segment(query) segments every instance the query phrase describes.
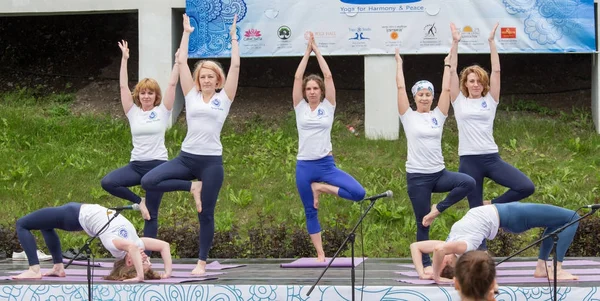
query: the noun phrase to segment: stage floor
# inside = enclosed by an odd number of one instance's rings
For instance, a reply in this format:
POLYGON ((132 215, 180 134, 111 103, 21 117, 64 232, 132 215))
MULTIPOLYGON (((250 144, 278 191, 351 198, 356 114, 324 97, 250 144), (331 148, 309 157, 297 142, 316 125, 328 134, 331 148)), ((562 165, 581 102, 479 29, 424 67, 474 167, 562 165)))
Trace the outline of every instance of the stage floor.
MULTIPOLYGON (((144 300, 155 295, 164 296, 156 300, 188 300, 184 295, 208 297, 200 300, 212 300, 212 296, 231 293, 233 297, 225 300, 350 300, 351 291, 350 268, 330 268, 309 299, 305 294, 324 269, 320 267, 304 268, 281 268, 279 264, 291 262, 295 259, 215 259, 222 265, 231 264, 241 264, 245 266, 222 270, 208 270, 220 274, 212 276, 218 279, 164 285, 147 282, 140 284, 94 282, 94 296, 101 290, 112 293, 113 297, 100 297, 99 300, 108 300, 121 299, 127 296, 128 300, 144 300), (173 290, 178 291, 177 296, 173 297, 173 290), (133 297, 126 294, 138 294, 133 297)), ((408 283, 400 282, 396 279, 418 279, 399 273, 411 273, 413 269, 403 265, 410 264, 410 260, 406 258, 386 259, 370 257, 356 267, 356 288, 357 300, 362 290, 364 300, 458 300, 452 285, 423 285, 416 282, 408 283)), ((79 275, 79 281, 75 282, 49 280, 23 281, 5 280, 0 282, 0 300, 29 300, 40 297, 45 301, 50 291, 60 289, 60 294, 66 297, 70 293, 65 291, 65 287, 75 287, 81 298, 72 299, 87 300, 87 284, 81 281, 85 266, 71 266, 67 271, 68 275, 79 275), (34 292, 26 296, 25 287, 34 292), (46 295, 36 293, 44 291, 46 295)), ((581 272, 587 281, 558 282, 559 294, 568 300, 585 296, 600 297, 600 258, 569 258, 564 261, 588 260, 588 264, 571 267, 565 266, 567 270, 575 269, 581 272)), ((501 283, 501 300, 529 300, 533 295, 540 297, 550 294, 548 282, 526 283, 523 279, 533 275, 534 267, 513 266, 508 269, 500 266, 498 270, 509 270, 522 276, 505 278, 514 281, 501 283)), ((5 279, 16 272, 27 269, 27 261, 0 260, 0 277, 5 279)), ((179 264, 195 264, 195 259, 180 259, 173 262, 179 264)), ((520 258, 512 262, 536 261, 536 258, 520 258)), ((173 269, 180 273, 190 272, 191 268, 173 269)), ((51 268, 52 262, 42 262, 42 268, 51 268)), ((158 257, 151 260, 155 265, 162 262, 158 257)), ((101 258, 100 262, 113 262, 101 258)), ((103 271, 109 268, 95 268, 103 271)), ((162 271, 162 267, 155 270, 162 271)))
MULTIPOLYGON (((320 267, 306 268, 281 268, 279 264, 293 262, 295 259, 210 259, 209 262, 218 261, 222 264, 242 264, 246 266, 211 272, 220 272, 224 274, 216 275, 218 279, 203 283, 216 283, 225 285, 252 284, 285 285, 289 284, 302 285, 312 285, 324 269, 320 267)), ((411 284, 395 281, 403 276, 394 272, 407 272, 415 270, 401 265, 411 263, 410 259, 404 258, 383 259, 379 258, 369 258, 355 267, 356 277, 356 286, 363 285, 363 277, 365 286, 415 286, 411 284)), ((330 268, 326 273, 318 285, 350 285, 350 267, 330 268)), ((14 261, 10 258, 0 261, 0 276, 11 276, 17 271, 22 271, 28 268, 27 261, 14 261)), ((558 286, 600 286, 600 275, 598 275, 598 282, 559 282, 558 286)), ((593 265, 573 267, 574 270, 600 268, 600 258, 567 258, 565 262, 576 260, 588 260, 598 262, 598 267, 593 265)), ((57 282, 49 280, 37 281, 26 280, 28 281, 9 281, 16 284, 47 284, 60 283, 64 285, 64 281, 57 282)), ((173 263, 184 264, 196 264, 195 259, 176 259, 173 263)), ((508 283, 508 285, 531 286, 540 286, 540 283, 508 283)), ((516 267, 511 270, 525 270, 533 272, 533 267, 516 267)), ((41 268, 52 268, 52 262, 41 262, 41 268)), ((76 269, 85 270, 85 266, 72 266, 65 271, 69 274, 69 270, 76 269)), ((513 261, 534 261, 536 258, 520 258, 513 261)), ((151 258, 154 264, 162 262, 160 258, 151 258)), ((192 269, 173 269, 181 272, 190 271, 192 269)), ((98 262, 111 262, 113 261, 99 258, 98 262)), ((162 268, 154 268, 158 271, 162 271, 162 268)), ((569 270, 568 265, 564 269, 569 270)))

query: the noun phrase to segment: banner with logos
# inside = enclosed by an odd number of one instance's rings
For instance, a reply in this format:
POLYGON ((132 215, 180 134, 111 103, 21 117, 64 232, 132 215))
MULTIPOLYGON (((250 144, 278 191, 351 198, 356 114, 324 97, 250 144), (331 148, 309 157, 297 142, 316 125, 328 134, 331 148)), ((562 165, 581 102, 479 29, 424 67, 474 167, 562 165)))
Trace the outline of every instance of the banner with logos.
POLYGON ((463 53, 489 52, 488 38, 495 23, 500 22, 495 37, 498 50, 504 53, 535 53, 594 52, 596 48, 594 9, 594 0, 186 0, 186 12, 191 18, 192 25, 195 29, 190 38, 189 54, 191 58, 210 57, 229 57, 231 46, 229 32, 234 16, 238 15, 237 32, 241 57, 302 56, 307 44, 307 31, 312 31, 322 53, 328 55, 373 55, 394 53, 396 46, 403 53, 431 54, 448 52, 451 41, 450 22, 454 22, 462 34, 459 51, 463 53))

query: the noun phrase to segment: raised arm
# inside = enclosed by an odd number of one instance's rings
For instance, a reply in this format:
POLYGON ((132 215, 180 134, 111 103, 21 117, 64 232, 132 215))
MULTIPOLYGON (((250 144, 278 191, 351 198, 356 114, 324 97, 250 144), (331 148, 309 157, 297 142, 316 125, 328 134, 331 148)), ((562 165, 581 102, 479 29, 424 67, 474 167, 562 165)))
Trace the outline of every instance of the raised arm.
POLYGON ((325 92, 325 97, 329 100, 332 105, 336 106, 336 94, 335 87, 331 71, 330 70, 326 61, 320 52, 314 39, 314 34, 310 31, 310 38, 312 46, 312 51, 314 52, 324 78, 325 92))
POLYGON ((432 275, 428 275, 424 273, 424 269, 422 261, 422 255, 423 253, 427 254, 432 253, 436 246, 444 243, 443 241, 435 240, 427 240, 425 241, 415 242, 410 245, 411 257, 416 270, 418 274, 420 279, 433 279, 432 275))
POLYGON ((125 114, 129 113, 128 112, 134 104, 132 95, 128 85, 128 75, 127 66, 129 55, 128 41, 123 40, 120 42, 118 42, 119 47, 122 51, 122 55, 119 80, 120 88, 121 101, 123 109, 125 114))
POLYGON ((458 61, 458 45, 460 41, 461 37, 461 33, 456 28, 455 23, 450 24, 452 35, 452 44, 450 54, 451 58, 450 63, 450 97, 452 102, 454 102, 458 96, 460 92, 460 83, 458 75, 457 67, 458 61))
POLYGON ((165 273, 161 275, 161 278, 170 278, 172 271, 172 259, 170 251, 170 246, 167 242, 160 240, 146 237, 142 237, 141 239, 144 243, 146 251, 147 250, 160 252, 164 265, 164 269, 165 273))
POLYGON ((488 39, 490 47, 491 64, 490 87, 489 93, 494 99, 498 103, 500 99, 500 85, 501 81, 500 74, 500 62, 498 53, 495 42, 495 34, 498 27, 500 23, 496 23, 488 39))
POLYGON ((293 92, 293 106, 296 107, 301 100, 302 102, 303 96, 302 85, 304 73, 307 65, 308 60, 312 51, 312 39, 309 39, 307 45, 304 55, 298 66, 294 77, 293 92))
MULTIPOLYGON (((450 88, 451 66, 450 62, 451 60, 451 56, 452 50, 450 53, 445 57, 444 62, 444 68, 442 82, 442 88, 440 96, 438 102, 438 107, 441 112, 447 117, 450 104, 450 88)), ((453 45, 452 47, 454 47, 454 43, 453 45)))
POLYGON ((236 28, 237 20, 237 13, 234 17, 233 23, 230 30, 231 42, 231 52, 230 67, 227 75, 227 79, 225 83, 224 88, 225 92, 229 98, 233 101, 235 97, 238 85, 239 74, 240 68, 240 58, 238 41, 236 32, 237 32, 236 28))
POLYGON ((195 30, 191 27, 189 18, 185 13, 183 16, 183 32, 181 42, 180 41, 179 54, 177 60, 179 67, 179 77, 180 82, 184 95, 187 95, 195 86, 191 71, 187 63, 188 57, 188 48, 189 38, 190 34, 195 30))
POLYGON ((462 241, 455 241, 451 242, 446 242, 439 244, 434 247, 432 260, 433 262, 433 278, 437 283, 442 279, 440 275, 444 266, 443 262, 444 260, 444 256, 448 254, 462 254, 466 252, 467 246, 466 242, 462 241))
POLYGON ((118 250, 125 251, 130 255, 132 261, 136 271, 137 276, 133 278, 122 280, 129 282, 140 282, 144 280, 144 273, 142 259, 139 249, 137 245, 131 241, 119 238, 112 240, 114 245, 118 250))
POLYGON ((165 96, 163 99, 163 104, 167 110, 171 111, 174 103, 176 86, 179 76, 179 62, 178 64, 177 59, 179 52, 178 48, 175 55, 175 62, 173 66, 172 71, 170 75, 168 84, 167 88, 165 92, 165 96))
MULTIPOLYGON (((397 48, 395 49, 396 69, 396 75, 397 93, 397 97, 398 113, 403 116, 410 107, 408 96, 406 90, 405 81, 403 71, 403 61, 399 54, 399 49, 397 48)), ((412 251, 412 244, 411 249, 412 251)))

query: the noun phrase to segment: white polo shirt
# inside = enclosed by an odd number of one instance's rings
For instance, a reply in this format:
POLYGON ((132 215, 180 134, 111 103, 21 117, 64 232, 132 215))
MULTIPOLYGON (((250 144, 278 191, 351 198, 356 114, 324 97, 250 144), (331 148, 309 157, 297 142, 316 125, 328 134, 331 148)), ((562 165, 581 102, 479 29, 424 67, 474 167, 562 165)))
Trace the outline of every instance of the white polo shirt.
POLYGON ((492 240, 497 234, 500 224, 499 216, 496 207, 493 205, 485 205, 470 209, 463 218, 462 218, 453 225, 447 238, 446 242, 463 241, 467 243, 467 250, 464 252, 475 250, 479 247, 484 239, 492 240))
POLYGON ((404 115, 400 115, 407 142, 408 150, 406 165, 406 173, 420 173, 429 174, 439 172, 445 168, 444 159, 442 154, 441 143, 443 127, 446 117, 437 107, 434 110, 426 113, 421 113, 414 111, 410 108, 406 111, 404 115))
POLYGON ((204 102, 203 97, 201 92, 194 88, 185 96, 186 114, 186 120, 188 128, 186 136, 181 146, 181 150, 196 155, 205 155, 218 156, 222 155, 222 145, 220 140, 220 136, 222 128, 230 109, 232 102, 223 89, 219 92, 214 94, 208 102, 204 102))
POLYGON ((329 100, 325 99, 321 102, 315 110, 311 111, 309 104, 303 99, 294 107, 295 111, 299 140, 297 160, 315 160, 323 158, 329 154, 332 150, 331 135, 331 131, 334 118, 335 106, 329 100))
POLYGON ((132 137, 133 150, 132 148, 130 161, 168 160, 168 153, 166 148, 164 136, 170 120, 171 112, 162 103, 149 111, 143 111, 141 108, 134 104, 126 114, 129 121, 132 137))
MULTIPOLYGON (((116 259, 123 259, 128 252, 117 249, 112 241, 115 239, 125 239, 133 242, 140 248, 145 249, 144 243, 139 237, 133 225, 126 218, 120 215, 111 221, 110 225, 101 233, 98 236, 104 246, 116 259)), ((102 206, 95 204, 83 204, 80 209, 78 221, 86 233, 90 236, 95 236, 114 214, 114 211, 108 209, 102 206)))
POLYGON ((472 99, 466 98, 461 92, 456 100, 452 103, 459 132, 459 149, 458 147, 459 156, 468 155, 478 155, 494 153, 498 153, 498 147, 494 141, 493 132, 493 126, 497 107, 497 103, 488 92, 484 98, 472 99))

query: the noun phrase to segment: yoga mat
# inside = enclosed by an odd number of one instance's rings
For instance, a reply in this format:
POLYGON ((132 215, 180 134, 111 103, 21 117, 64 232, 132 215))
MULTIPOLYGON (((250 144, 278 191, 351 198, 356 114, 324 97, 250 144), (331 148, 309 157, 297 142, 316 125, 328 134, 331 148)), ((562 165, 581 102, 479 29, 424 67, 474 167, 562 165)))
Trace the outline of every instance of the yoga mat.
MULTIPOLYGON (((504 268, 525 267, 534 267, 537 265, 537 261, 509 261, 501 264, 496 267, 499 268, 504 268)), ((600 261, 584 260, 564 260, 562 267, 573 266, 588 266, 592 265, 595 266, 600 265, 600 261)), ((414 265, 410 264, 400 264, 401 267, 414 268, 414 265)), ((553 264, 551 260, 547 262, 549 265, 553 264)))
MULTIPOLYGON (((280 264, 280 268, 307 268, 326 267, 331 260, 331 258, 326 258, 324 262, 317 262, 316 258, 300 258, 290 263, 286 263, 280 264)), ((336 258, 330 267, 351 267, 351 258, 336 258)), ((359 265, 363 262, 363 257, 355 257, 354 261, 355 267, 359 265)))
MULTIPOLYGON (((531 276, 526 276, 522 277, 518 276, 511 277, 497 277, 497 284, 511 284, 534 283, 548 283, 548 278, 535 278, 531 276)), ((584 276, 579 276, 579 280, 563 280, 557 281, 560 283, 565 283, 588 282, 596 282, 600 280, 600 276, 596 275, 582 275, 584 276)), ((432 280, 424 280, 416 278, 407 278, 403 279, 396 279, 396 281, 411 284, 423 285, 432 284, 436 283, 432 280)), ((554 281, 550 280, 550 284, 554 281)), ((454 284, 450 282, 449 284, 454 284)), ((445 283, 441 285, 445 285, 445 283)))
MULTIPOLYGON (((534 270, 509 270, 497 269, 497 276, 532 276, 533 274, 534 270)), ((569 272, 575 275, 598 275, 600 281, 600 269, 565 269, 569 272)), ((415 271, 402 271, 394 273, 405 276, 414 277, 418 277, 418 273, 415 271)))
MULTIPOLYGON (((10 276, 5 277, 1 277, 0 280, 25 281, 42 281, 65 282, 87 282, 87 276, 78 276, 56 277, 43 277, 42 279, 30 280, 19 280, 11 279, 10 276)), ((146 280, 142 283, 151 283, 155 284, 158 283, 169 284, 190 282, 212 280, 218 279, 216 277, 194 278, 175 278, 171 277, 171 278, 155 280, 146 280)), ((125 284, 129 282, 109 280, 105 280, 100 277, 93 277, 93 283, 121 283, 125 284)), ((132 284, 139 284, 137 283, 129 283, 132 284)))
MULTIPOLYGON (((218 261, 214 261, 206 265, 206 270, 222 270, 246 266, 245 264, 220 264, 218 261)), ((196 264, 172 264, 172 269, 180 269, 193 270, 196 266, 196 264)), ((91 265, 97 267, 110 268, 114 267, 112 262, 96 262, 91 265)), ((71 265, 83 266, 87 266, 87 261, 73 261, 71 265)), ((154 268, 164 268, 164 263, 153 263, 152 266, 154 268)), ((63 261, 65 264, 70 260, 63 259, 63 261)))
MULTIPOLYGON (((190 271, 186 272, 180 271, 173 271, 170 277, 181 278, 191 278, 212 276, 224 274, 223 272, 207 272, 201 275, 192 275, 190 271)), ((86 276, 88 272, 84 269, 66 269, 65 271, 68 276, 82 276, 80 275, 86 276)), ((94 277, 99 276, 107 276, 110 274, 110 270, 104 269, 94 269, 93 272, 94 277)), ((10 271, 9 274, 19 274, 24 271, 10 271)), ((49 269, 41 269, 42 274, 51 270, 49 269)), ((56 278, 63 278, 61 277, 53 277, 56 278)))

